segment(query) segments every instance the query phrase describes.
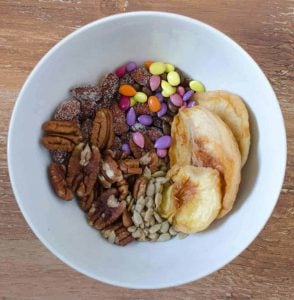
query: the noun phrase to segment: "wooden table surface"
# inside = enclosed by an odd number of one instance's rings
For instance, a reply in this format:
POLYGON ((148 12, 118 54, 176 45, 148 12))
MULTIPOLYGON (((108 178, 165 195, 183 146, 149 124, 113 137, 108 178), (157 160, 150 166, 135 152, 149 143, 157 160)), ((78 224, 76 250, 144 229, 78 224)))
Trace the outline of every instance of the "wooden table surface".
POLYGON ((294 197, 294 87, 294 37, 294 0, 249 0, 245 1, 231 0, 172 0, 168 1, 156 0, 103 1, 95 0, 24 0, 20 1, 0 0, 0 232, 0 299, 159 299, 237 299, 294 299, 294 266, 293 262, 294 242, 293 201, 294 197), (49 252, 34 235, 23 218, 16 203, 9 181, 6 158, 6 147, 8 126, 12 110, 19 91, 31 70, 43 55, 64 36, 87 23, 105 16, 115 13, 137 10, 159 10, 180 13, 203 21, 219 29, 234 39, 251 54, 264 71, 271 82, 279 100, 285 118, 288 140, 288 155, 287 172, 279 201, 271 218, 258 238, 235 260, 217 272, 199 281, 175 288, 151 291, 131 290, 109 286, 85 277, 68 267, 49 252))

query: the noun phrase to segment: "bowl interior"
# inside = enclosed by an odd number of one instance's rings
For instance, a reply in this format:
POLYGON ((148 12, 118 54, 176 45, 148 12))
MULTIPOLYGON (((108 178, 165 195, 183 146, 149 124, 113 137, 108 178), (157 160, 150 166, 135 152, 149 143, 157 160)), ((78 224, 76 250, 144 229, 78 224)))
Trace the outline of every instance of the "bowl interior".
POLYGON ((89 276, 111 284, 135 288, 154 288, 171 286, 197 279, 214 271, 230 261, 249 245, 262 228, 269 217, 278 197, 284 174, 286 154, 284 125, 276 98, 265 76, 252 59, 237 45, 227 37, 207 25, 185 17, 169 14, 149 12, 113 16, 93 23, 72 34, 56 46, 45 56, 32 73, 21 91, 13 114, 9 135, 8 155, 11 180, 18 203, 26 219, 40 240, 56 255, 69 265, 89 276), (48 152, 38 144, 41 136, 41 124, 50 117, 58 103, 69 96, 68 91, 74 85, 96 83, 99 77, 125 62, 132 60, 139 62, 150 59, 170 62, 178 66, 192 77, 205 83, 208 90, 221 89, 232 91, 243 97, 250 111, 251 122, 252 144, 249 159, 243 171, 243 179, 235 208, 225 219, 214 223, 211 229, 182 240, 175 239, 165 243, 134 243, 124 248, 111 245, 100 237, 97 231, 88 226, 85 216, 75 201, 65 202, 58 200, 53 193, 47 179, 48 152), (269 124, 273 124, 269 131, 269 124))

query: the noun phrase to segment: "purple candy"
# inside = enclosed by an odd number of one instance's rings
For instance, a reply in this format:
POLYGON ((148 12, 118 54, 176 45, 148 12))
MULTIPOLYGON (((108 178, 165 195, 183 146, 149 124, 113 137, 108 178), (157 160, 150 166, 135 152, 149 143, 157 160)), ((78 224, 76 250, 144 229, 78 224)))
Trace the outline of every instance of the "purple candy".
POLYGON ((129 73, 130 72, 136 69, 137 68, 137 64, 134 62, 129 62, 128 64, 127 62, 126 69, 129 73))
POLYGON ((127 111, 125 110, 129 109, 130 105, 130 98, 126 96, 121 96, 118 104, 120 109, 124 111, 127 111))
POLYGON ((164 149, 166 149, 170 147, 172 140, 171 136, 167 135, 165 135, 157 139, 154 145, 155 148, 164 149))
POLYGON ((141 115, 138 117, 138 121, 143 125, 144 125, 148 126, 152 124, 153 120, 151 116, 149 115, 141 115))
POLYGON ((126 116, 126 121, 129 126, 131 126, 135 124, 136 122, 136 115, 135 111, 133 107, 131 107, 128 112, 126 116))
POLYGON ((128 154, 132 153, 131 152, 130 148, 128 144, 123 144, 122 147, 122 151, 127 153, 128 154))
POLYGON ((172 103, 173 104, 178 107, 180 107, 182 104, 183 100, 181 96, 178 94, 176 93, 170 96, 170 100, 172 103))
POLYGON ((193 96, 194 92, 195 91, 189 90, 184 94, 183 99, 183 101, 187 101, 193 96))
POLYGON ((163 97, 161 93, 159 92, 155 94, 155 95, 161 103, 163 101, 163 97))
POLYGON ((167 149, 157 149, 156 152, 158 157, 163 158, 167 156, 167 149))
POLYGON ((184 87, 180 86, 178 86, 177 91, 178 94, 183 97, 184 93, 185 95, 185 91, 184 87))
POLYGON ((162 104, 161 102, 161 107, 159 111, 157 112, 157 116, 160 118, 166 114, 167 112, 167 104, 163 102, 162 104))
POLYGON ((160 76, 156 75, 152 75, 150 78, 150 81, 149 82, 151 90, 154 91, 159 87, 161 80, 160 76))
POLYGON ((140 132, 136 132, 134 133, 133 133, 132 137, 135 144, 141 148, 143 149, 144 147, 144 141, 145 143, 144 137, 140 132))
POLYGON ((187 108, 191 108, 197 104, 193 101, 190 101, 187 106, 187 108))

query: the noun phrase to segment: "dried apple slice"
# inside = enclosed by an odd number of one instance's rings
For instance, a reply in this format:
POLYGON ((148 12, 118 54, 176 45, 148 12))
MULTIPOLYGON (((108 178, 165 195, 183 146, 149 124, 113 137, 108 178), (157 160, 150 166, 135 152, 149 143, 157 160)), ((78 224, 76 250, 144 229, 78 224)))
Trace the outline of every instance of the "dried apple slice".
POLYGON ((221 191, 221 182, 219 173, 217 170, 210 168, 204 168, 188 165, 181 167, 176 165, 169 171, 168 175, 173 183, 169 186, 165 186, 163 193, 163 198, 159 208, 159 212, 162 217, 167 218, 171 221, 177 231, 188 233, 193 233, 201 231, 207 228, 219 214, 221 207, 222 194, 221 191))
POLYGON ((249 119, 248 112, 244 103, 241 98, 237 95, 229 92, 223 91, 210 91, 212 92, 198 93, 195 94, 194 99, 198 102, 200 106, 204 107, 218 115, 229 127, 233 133, 238 143, 239 148, 241 153, 242 166, 245 164, 248 157, 250 145, 250 140, 249 119))

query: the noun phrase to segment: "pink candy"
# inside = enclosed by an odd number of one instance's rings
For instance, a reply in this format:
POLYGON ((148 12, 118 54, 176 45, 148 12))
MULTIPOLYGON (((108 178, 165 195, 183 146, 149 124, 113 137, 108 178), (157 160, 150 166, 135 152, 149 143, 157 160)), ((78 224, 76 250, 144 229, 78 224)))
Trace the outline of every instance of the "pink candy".
POLYGON ((167 149, 157 149, 156 152, 158 157, 163 158, 167 156, 167 149))
POLYGON ((133 133, 132 137, 135 144, 141 148, 144 148, 144 137, 140 132, 137 132, 133 133))
POLYGON ((172 103, 173 104, 178 107, 180 107, 181 106, 183 101, 182 97, 178 94, 174 93, 176 94, 174 94, 170 96, 170 100, 172 103))
POLYGON ((121 96, 118 104, 120 109, 123 111, 127 111, 125 110, 129 109, 130 105, 130 97, 125 96, 121 96))
POLYGON ((115 74, 119 77, 123 77, 125 75, 126 71, 126 66, 124 65, 119 67, 115 70, 115 74))
POLYGON ((185 91, 184 87, 180 86, 178 86, 177 89, 177 93, 181 96, 183 97, 184 93, 185 95, 185 91))
POLYGON ((151 90, 154 91, 159 87, 161 80, 160 76, 156 75, 152 75, 150 78, 150 81, 149 82, 151 90))

